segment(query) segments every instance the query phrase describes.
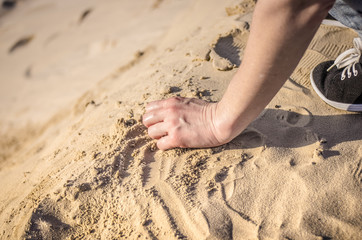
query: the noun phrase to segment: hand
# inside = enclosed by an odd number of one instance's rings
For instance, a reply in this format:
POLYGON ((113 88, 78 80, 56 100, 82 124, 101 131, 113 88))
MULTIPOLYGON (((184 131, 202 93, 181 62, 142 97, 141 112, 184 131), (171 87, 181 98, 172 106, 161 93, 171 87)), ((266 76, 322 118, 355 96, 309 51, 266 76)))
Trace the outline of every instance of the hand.
POLYGON ((197 148, 219 146, 231 140, 224 136, 220 131, 220 120, 218 122, 217 103, 209 103, 202 100, 177 97, 169 99, 151 102, 146 107, 146 112, 143 117, 143 123, 148 129, 148 133, 151 138, 158 140, 157 145, 159 149, 164 150, 177 147, 186 148, 197 148))

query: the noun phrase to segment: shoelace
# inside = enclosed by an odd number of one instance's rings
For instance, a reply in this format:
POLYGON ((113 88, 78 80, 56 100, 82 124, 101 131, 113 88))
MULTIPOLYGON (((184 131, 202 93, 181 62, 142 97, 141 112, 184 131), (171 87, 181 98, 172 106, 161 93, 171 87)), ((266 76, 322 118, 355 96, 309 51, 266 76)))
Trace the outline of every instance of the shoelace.
POLYGON ((354 66, 358 63, 361 56, 362 48, 362 42, 361 38, 355 38, 353 42, 354 44, 354 48, 348 50, 340 54, 336 59, 331 67, 326 70, 329 71, 335 66, 336 66, 338 70, 344 68, 343 72, 342 70, 341 80, 344 80, 346 77, 346 71, 349 79, 352 75, 353 71, 354 76, 358 76, 358 72, 354 66), (351 71, 352 68, 352 72, 351 71))

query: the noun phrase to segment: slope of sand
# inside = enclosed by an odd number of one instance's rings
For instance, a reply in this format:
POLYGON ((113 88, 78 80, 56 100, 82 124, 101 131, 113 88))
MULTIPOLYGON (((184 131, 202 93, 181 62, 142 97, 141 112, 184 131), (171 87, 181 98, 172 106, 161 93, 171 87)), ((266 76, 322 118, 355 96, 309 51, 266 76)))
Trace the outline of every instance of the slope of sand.
POLYGON ((195 97, 212 101, 218 101, 240 63, 248 36, 254 2, 229 0, 225 1, 209 0, 187 1, 71 1, 51 2, 43 0, 22 1, 15 9, 0 19, 1 142, 0 165, 0 239, 268 239, 362 239, 362 140, 361 115, 337 110, 324 104, 312 90, 309 81, 309 72, 319 62, 334 58, 342 51, 351 47, 355 33, 348 29, 332 26, 322 26, 294 73, 261 115, 238 137, 226 145, 208 149, 176 149, 163 152, 158 151, 141 122, 145 104, 150 101, 173 96, 195 97))

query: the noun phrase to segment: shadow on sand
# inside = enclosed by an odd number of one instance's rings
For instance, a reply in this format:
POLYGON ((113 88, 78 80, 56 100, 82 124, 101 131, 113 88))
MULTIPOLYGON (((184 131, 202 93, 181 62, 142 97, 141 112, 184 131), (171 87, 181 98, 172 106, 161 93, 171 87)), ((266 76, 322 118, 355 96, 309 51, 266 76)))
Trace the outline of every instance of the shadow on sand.
POLYGON ((358 113, 351 113, 329 116, 322 116, 314 115, 304 108, 293 108, 288 110, 276 109, 266 109, 251 125, 230 143, 230 148, 253 148, 262 146, 271 147, 296 148, 310 145, 319 141, 330 148, 341 143, 362 140, 362 114, 358 113))

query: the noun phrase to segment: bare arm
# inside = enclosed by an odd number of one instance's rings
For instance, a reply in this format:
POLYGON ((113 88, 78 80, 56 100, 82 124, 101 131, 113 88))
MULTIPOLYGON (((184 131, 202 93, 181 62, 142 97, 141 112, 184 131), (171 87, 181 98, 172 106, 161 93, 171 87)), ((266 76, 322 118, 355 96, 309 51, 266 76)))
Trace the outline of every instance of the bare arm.
POLYGON ((144 117, 144 123, 149 129, 149 135, 158 140, 157 146, 163 150, 175 147, 210 147, 223 144, 231 140, 243 131, 260 113, 275 95, 295 68, 329 9, 333 6, 335 0, 259 0, 255 9, 249 38, 242 63, 237 73, 231 81, 221 101, 215 104, 207 103, 200 100, 176 98, 153 102, 148 105, 144 117))

